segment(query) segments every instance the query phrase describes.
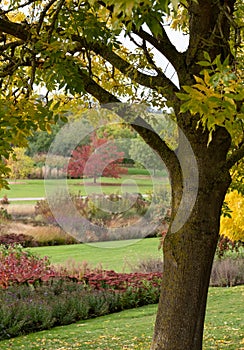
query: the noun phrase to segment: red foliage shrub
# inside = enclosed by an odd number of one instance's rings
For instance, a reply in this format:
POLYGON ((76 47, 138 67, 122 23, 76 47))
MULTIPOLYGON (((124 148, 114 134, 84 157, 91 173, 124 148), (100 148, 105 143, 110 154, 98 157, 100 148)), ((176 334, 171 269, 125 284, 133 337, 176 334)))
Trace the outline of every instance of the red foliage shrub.
POLYGON ((233 251, 238 252, 242 245, 243 247, 244 243, 240 241, 234 241, 223 235, 220 235, 219 238, 217 247, 216 254, 218 257, 218 258, 222 258, 227 251, 235 252, 233 251))
POLYGON ((82 270, 78 269, 70 271, 64 268, 59 269, 52 267, 48 258, 47 257, 41 258, 27 251, 25 251, 19 246, 12 246, 8 248, 2 246, 0 253, 0 287, 6 288, 11 285, 16 284, 34 284, 37 282, 47 281, 52 278, 64 279, 69 279, 83 284, 90 289, 102 291, 107 290, 125 292, 128 288, 135 289, 143 289, 152 287, 160 287, 162 278, 162 274, 158 272, 144 273, 140 272, 128 273, 118 273, 112 270, 108 270, 96 269, 92 270, 88 268, 82 270))
POLYGON ((13 284, 21 284, 28 283, 32 284, 38 281, 45 281, 52 277, 54 277, 56 274, 55 270, 51 267, 49 259, 47 257, 41 258, 23 250, 21 246, 10 246, 8 249, 1 245, 0 254, 0 287, 5 288, 13 284))
POLYGON ((31 235, 21 234, 9 233, 11 234, 6 234, 0 235, 0 246, 1 244, 7 247, 14 244, 21 244, 21 246, 26 247, 30 247, 37 246, 38 244, 31 235))
POLYGON ((150 282, 154 286, 160 286, 162 279, 162 275, 160 272, 140 273, 142 272, 126 273, 118 273, 112 270, 86 270, 82 275, 77 271, 73 273, 63 270, 60 272, 60 276, 67 277, 73 280, 76 280, 83 283, 87 286, 97 290, 111 290, 124 291, 129 288, 141 288, 145 287, 145 281, 150 282))

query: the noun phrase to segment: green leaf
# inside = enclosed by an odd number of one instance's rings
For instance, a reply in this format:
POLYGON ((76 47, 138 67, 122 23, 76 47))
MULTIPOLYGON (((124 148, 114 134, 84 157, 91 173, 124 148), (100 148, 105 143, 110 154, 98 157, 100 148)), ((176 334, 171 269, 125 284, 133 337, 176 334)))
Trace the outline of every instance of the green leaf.
POLYGON ((221 55, 217 55, 214 61, 213 60, 213 64, 215 64, 216 65, 218 70, 221 71, 222 70, 221 55))
POLYGON ((180 113, 185 113, 189 110, 189 106, 188 102, 184 103, 183 103, 180 108, 180 113))
POLYGON ((209 62, 211 62, 211 60, 210 56, 208 52, 207 53, 205 50, 203 54, 205 59, 209 62))
POLYGON ((234 95, 233 99, 236 101, 243 101, 244 99, 244 90, 243 88, 243 92, 240 93, 236 95, 234 95))
POLYGON ((162 35, 162 29, 160 23, 153 18, 151 18, 149 17, 146 22, 153 35, 155 35, 157 37, 158 35, 162 35))
POLYGON ((211 63, 207 61, 200 61, 196 63, 198 64, 198 65, 207 67, 211 66, 211 63))
POLYGON ((49 107, 53 110, 54 110, 58 109, 60 105, 60 101, 54 101, 54 103, 49 107))
POLYGON ((192 94, 194 92, 194 88, 193 87, 184 85, 184 86, 181 87, 189 94, 192 94))
POLYGON ((216 87, 218 86, 220 82, 222 77, 221 74, 222 73, 218 73, 214 74, 214 75, 210 77, 209 83, 215 87, 216 87))
POLYGON ((171 0, 171 2, 173 6, 174 10, 177 10, 179 2, 178 0, 171 0))
POLYGON ((197 104, 196 101, 192 100, 190 100, 186 102, 181 105, 180 112, 182 113, 186 113, 184 112, 190 111, 193 115, 197 113, 196 108, 197 104))
POLYGON ((215 96, 210 96, 208 99, 209 102, 215 103, 219 105, 220 103, 221 105, 223 101, 221 101, 223 100, 215 96))
POLYGON ((195 75, 194 74, 194 78, 196 82, 200 84, 205 85, 204 80, 201 78, 195 75))
POLYGON ((222 124, 223 126, 226 118, 226 113, 225 111, 223 112, 216 113, 215 117, 215 121, 214 124, 222 126, 222 124))
POLYGON ((207 115, 209 113, 209 109, 207 105, 208 104, 203 103, 201 104, 199 104, 199 110, 200 110, 203 112, 200 114, 205 115, 203 114, 207 115))
POLYGON ((230 66, 229 65, 229 54, 225 59, 222 65, 224 67, 230 66))
POLYGON ((183 93, 176 93, 176 95, 180 100, 185 101, 189 100, 190 98, 191 97, 187 94, 183 93))

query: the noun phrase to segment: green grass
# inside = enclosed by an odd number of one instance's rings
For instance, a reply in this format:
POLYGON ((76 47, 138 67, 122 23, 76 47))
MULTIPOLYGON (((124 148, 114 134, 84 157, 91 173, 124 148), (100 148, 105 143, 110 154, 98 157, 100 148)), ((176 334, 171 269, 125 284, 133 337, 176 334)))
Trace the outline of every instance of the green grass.
MULTIPOLYGON (((150 171, 152 173, 153 173, 153 171, 152 169, 149 171, 148 169, 140 168, 129 167, 128 170, 128 175, 150 175, 150 171)), ((161 176, 166 177, 168 176, 166 168, 165 170, 156 170, 156 176, 161 176)))
POLYGON ((204 349, 213 349, 244 350, 244 286, 237 286, 239 287, 225 288, 210 288, 208 304, 207 309, 205 329, 204 338, 207 345, 204 349))
POLYGON ((128 170, 128 174, 131 175, 150 175, 150 173, 147 169, 139 168, 129 167, 128 170))
POLYGON ((112 269, 118 272, 123 272, 130 271, 131 267, 133 266, 143 259, 150 258, 162 257, 162 253, 158 250, 159 238, 147 238, 149 239, 135 240, 130 240, 107 242, 103 242, 92 244, 84 244, 74 245, 56 246, 31 248, 27 248, 35 252, 42 256, 49 256, 52 263, 63 264, 65 261, 72 260, 79 262, 85 261, 95 267, 102 263, 102 267, 106 269, 112 269))
POLYGON ((15 182, 10 182, 9 186, 11 190, 8 190, 4 189, 0 191, 0 197, 2 197, 6 194, 8 198, 14 198, 35 197, 43 197, 45 193, 43 180, 30 180, 24 179, 22 180, 18 180, 15 182))
MULTIPOLYGON (((4 350, 35 349, 58 349, 67 350, 76 349, 89 350, 93 349, 100 350, 107 350, 111 349, 118 350, 125 349, 136 350, 149 350, 157 306, 155 304, 143 307, 125 311, 97 318, 79 322, 68 326, 57 327, 51 330, 44 331, 31 334, 6 341, 0 341, 0 349, 4 350)), ((210 288, 205 327, 203 350, 244 350, 243 336, 244 328, 243 321, 244 306, 243 302, 244 286, 228 288, 210 288)))
MULTIPOLYGON (((101 178, 102 183, 110 184, 112 185, 101 186, 93 184, 93 179, 85 179, 86 186, 84 187, 82 179, 71 179, 67 180, 68 187, 71 192, 77 194, 79 191, 81 195, 93 193, 98 193, 102 190, 105 194, 114 193, 120 193, 123 186, 123 192, 134 192, 147 193, 153 190, 153 186, 159 186, 161 185, 169 187, 169 182, 167 177, 158 177, 152 178, 149 176, 138 174, 127 174, 118 179, 110 178, 101 178)), ((45 190, 50 193, 55 192, 58 186, 64 186, 66 180, 46 180, 44 185, 44 180, 31 180, 26 179, 22 180, 18 180, 15 182, 11 182, 9 186, 10 190, 4 189, 0 191, 0 198, 5 195, 9 198, 23 198, 28 197, 33 198, 38 197, 46 197, 45 190)))

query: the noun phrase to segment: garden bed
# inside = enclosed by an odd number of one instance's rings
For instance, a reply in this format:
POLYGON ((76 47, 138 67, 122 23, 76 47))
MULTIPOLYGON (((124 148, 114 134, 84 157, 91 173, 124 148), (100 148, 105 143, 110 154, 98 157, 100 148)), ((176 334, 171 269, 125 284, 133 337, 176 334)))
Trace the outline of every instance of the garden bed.
POLYGON ((7 248, 1 246, 0 259, 1 264, 0 273, 0 340, 60 325, 69 324, 79 320, 95 317, 122 310, 158 302, 162 278, 162 274, 158 272, 150 273, 117 273, 112 270, 108 271, 100 269, 89 269, 88 266, 71 271, 63 267, 58 269, 52 266, 47 258, 40 258, 30 252, 26 252, 19 246, 7 248))

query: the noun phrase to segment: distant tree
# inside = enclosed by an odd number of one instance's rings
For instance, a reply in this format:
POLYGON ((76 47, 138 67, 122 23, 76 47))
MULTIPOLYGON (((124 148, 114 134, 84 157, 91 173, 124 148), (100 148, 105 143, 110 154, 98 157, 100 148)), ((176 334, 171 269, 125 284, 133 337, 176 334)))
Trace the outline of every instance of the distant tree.
POLYGON ((35 131, 32 136, 31 135, 28 139, 28 147, 26 153, 27 155, 32 157, 36 154, 44 154, 48 152, 49 148, 53 141, 56 135, 64 123, 60 122, 56 124, 51 126, 49 132, 41 130, 35 131))
POLYGON ((15 147, 14 150, 15 156, 11 155, 7 161, 7 165, 10 169, 11 170, 9 176, 12 179, 22 179, 27 177, 32 171, 34 166, 34 162, 30 157, 25 154, 26 149, 25 148, 21 148, 15 147))
MULTIPOLYGON (((76 141, 80 133, 80 129, 77 129, 76 124, 68 123, 64 128, 64 122, 60 120, 57 124, 51 126, 49 131, 44 131, 40 130, 33 133, 33 135, 28 138, 28 144, 27 155, 32 156, 36 154, 47 154, 51 145, 55 139, 57 147, 52 149, 52 153, 62 156, 69 156, 76 145, 76 141)), ((89 139, 85 138, 81 139, 79 144, 81 145, 89 143, 89 139)), ((84 120, 83 127, 85 129, 88 123, 84 120)))
POLYGON ((68 166, 68 173, 71 177, 75 177, 75 178, 83 176, 88 177, 93 177, 95 184, 98 177, 102 176, 118 178, 120 177, 119 175, 127 172, 127 168, 123 168, 119 165, 123 162, 124 153, 118 151, 116 145, 113 141, 106 138, 98 138, 94 133, 91 137, 91 142, 89 145, 79 146, 72 152, 72 156, 68 166))
POLYGON ((119 145, 119 149, 123 152, 124 152, 124 158, 123 163, 133 163, 130 156, 130 150, 131 144, 133 141, 137 136, 137 134, 133 128, 127 124, 120 123, 116 123, 100 128, 98 135, 99 137, 103 137, 105 134, 107 138, 115 140, 117 145, 119 145))
POLYGON ((87 145, 90 141, 88 136, 82 137, 82 135, 86 135, 90 133, 91 129, 91 126, 90 126, 88 121, 84 120, 85 121, 81 120, 79 122, 79 127, 77 127, 77 124, 72 122, 72 118, 69 118, 69 123, 66 124, 55 136, 55 141, 52 145, 52 154, 58 155, 66 157, 71 155, 73 150, 79 145, 80 146, 87 145), (81 135, 81 127, 83 132, 81 135), (77 140, 79 140, 79 142, 77 145, 77 140))
POLYGON ((131 141, 130 149, 129 150, 130 158, 135 162, 136 166, 141 167, 145 167, 145 168, 153 170, 153 175, 156 175, 156 170, 162 170, 162 165, 163 163, 159 156, 144 142, 142 138, 138 137, 131 141))

